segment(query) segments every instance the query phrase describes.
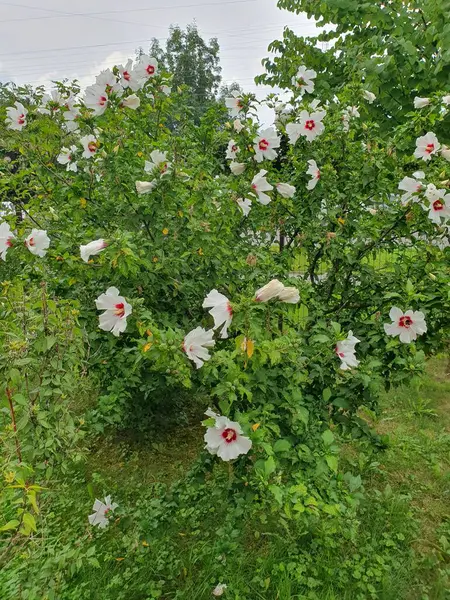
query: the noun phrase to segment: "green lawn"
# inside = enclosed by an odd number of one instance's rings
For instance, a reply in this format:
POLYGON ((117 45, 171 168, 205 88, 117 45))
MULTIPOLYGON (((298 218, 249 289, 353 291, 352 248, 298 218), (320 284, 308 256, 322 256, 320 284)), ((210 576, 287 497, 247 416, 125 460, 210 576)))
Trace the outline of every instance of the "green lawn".
MULTIPOLYGON (((186 426, 168 437, 144 437, 139 440, 124 436, 119 439, 97 442, 78 472, 62 478, 43 494, 41 504, 43 519, 37 535, 27 543, 17 540, 12 547, 1 550, 0 593, 1 600, 151 600, 204 600, 212 598, 211 591, 220 580, 229 585, 222 598, 237 600, 366 600, 448 600, 450 587, 450 378, 446 375, 447 361, 435 359, 429 363, 427 377, 416 387, 396 389, 383 398, 381 415, 363 414, 379 433, 388 434, 391 441, 386 451, 377 451, 366 442, 344 445, 339 470, 360 474, 365 488, 357 519, 343 515, 341 525, 318 523, 315 530, 292 533, 259 520, 233 520, 228 511, 228 501, 218 488, 200 484, 194 498, 179 486, 173 493, 183 507, 166 520, 165 514, 170 508, 170 499, 162 499, 168 484, 180 479, 194 462, 202 443, 202 426, 186 426), (120 504, 117 519, 105 532, 93 531, 86 523, 92 501, 90 493, 98 496, 109 491, 120 504)), ((227 471, 219 466, 214 474, 218 481, 227 476, 227 471)))

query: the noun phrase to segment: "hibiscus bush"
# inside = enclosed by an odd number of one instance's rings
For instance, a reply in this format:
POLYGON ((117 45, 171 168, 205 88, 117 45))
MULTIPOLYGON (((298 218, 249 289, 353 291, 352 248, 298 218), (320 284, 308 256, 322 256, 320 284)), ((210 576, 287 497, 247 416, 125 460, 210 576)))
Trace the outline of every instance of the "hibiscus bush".
MULTIPOLYGON (((82 97, 75 86, 58 84, 51 96, 19 89, 15 104, 6 109, 2 138, 9 157, 2 166, 3 215, 0 230, 0 248, 5 276, 32 296, 41 285, 55 307, 76 306, 86 348, 86 367, 101 388, 97 402, 89 407, 88 421, 97 433, 107 426, 122 428, 180 427, 205 413, 205 451, 199 463, 204 473, 222 460, 230 465, 224 486, 241 493, 251 506, 283 514, 286 520, 336 515, 356 504, 349 481, 338 476, 338 435, 368 436, 381 445, 357 410, 364 406, 376 410, 379 389, 420 374, 426 357, 449 344, 448 220, 450 216, 450 151, 441 136, 441 125, 448 119, 449 99, 444 90, 411 107, 410 118, 385 139, 368 111, 377 96, 352 81, 330 102, 314 98, 315 81, 327 77, 300 64, 291 65, 289 104, 272 95, 265 102, 276 111, 275 126, 260 125, 257 99, 250 94, 228 98, 225 106, 214 105, 194 124, 186 89, 170 89, 170 74, 159 73, 156 60, 144 55, 136 62, 102 72, 82 97)), ((22 396, 33 367, 23 363, 5 391, 22 396)), ((49 357, 66 346, 44 327, 43 351, 49 357)), ((109 497, 91 522, 102 524, 114 505, 109 497)), ((58 369, 69 370, 70 353, 59 355, 58 369)), ((57 404, 60 387, 52 383, 49 392, 57 404)), ((67 336, 69 348, 79 342, 67 336)), ((48 385, 43 375, 36 386, 48 385)))

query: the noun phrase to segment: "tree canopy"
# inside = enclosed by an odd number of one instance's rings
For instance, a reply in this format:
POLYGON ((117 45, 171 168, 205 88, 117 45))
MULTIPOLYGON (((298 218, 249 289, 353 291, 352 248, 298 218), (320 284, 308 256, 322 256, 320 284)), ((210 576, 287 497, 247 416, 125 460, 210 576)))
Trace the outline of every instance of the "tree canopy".
POLYGON ((378 102, 371 107, 371 116, 379 121, 381 127, 385 129, 405 121, 415 96, 427 96, 434 91, 444 90, 450 84, 450 2, 446 0, 392 0, 385 2, 362 2, 358 0, 278 0, 279 7, 296 13, 305 12, 309 18, 314 18, 319 27, 324 27, 325 31, 316 36, 308 37, 297 36, 290 28, 285 28, 283 40, 273 42, 269 49, 278 53, 274 59, 265 59, 264 63, 267 73, 258 80, 286 87, 297 69, 299 56, 302 63, 327 74, 317 86, 317 90, 321 97, 330 99, 351 81, 363 84, 378 97, 378 102))

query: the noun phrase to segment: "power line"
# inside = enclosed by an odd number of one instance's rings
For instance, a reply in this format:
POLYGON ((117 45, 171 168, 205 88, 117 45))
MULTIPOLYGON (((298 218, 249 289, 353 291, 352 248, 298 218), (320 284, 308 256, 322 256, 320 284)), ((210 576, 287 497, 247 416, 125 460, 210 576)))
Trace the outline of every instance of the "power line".
MULTIPOLYGON (((72 13, 51 9, 38 9, 48 12, 53 12, 56 16, 50 15, 21 18, 17 18, 2 20, 2 23, 21 22, 26 21, 73 17, 99 18, 102 20, 108 20, 117 21, 108 17, 100 17, 100 15, 111 14, 119 14, 137 12, 145 12, 163 10, 191 8, 214 6, 220 7, 224 5, 239 4, 243 4, 257 2, 257 0, 226 0, 219 2, 206 2, 194 4, 152 7, 146 8, 103 11, 87 13, 72 13)), ((36 7, 20 4, 15 4, 3 1, 0 5, 6 5, 19 8, 36 9, 36 7)), ((122 20, 116 22, 138 25, 145 25, 145 24, 127 21, 122 20)))
MULTIPOLYGON (((55 53, 58 55, 62 52, 68 52, 74 49, 79 48, 79 55, 84 48, 84 52, 91 52, 92 46, 80 46, 82 47, 72 47, 57 49, 53 49, 38 51, 31 50, 18 53, 22 55, 27 52, 34 54, 27 58, 27 62, 30 61, 52 60, 54 56, 40 56, 41 53, 55 53)), ((234 32, 238 31, 239 33, 227 34, 228 30, 221 30, 213 34, 219 36, 221 34, 228 37, 239 37, 244 31, 268 33, 270 31, 280 29, 276 26, 272 26, 267 28, 256 27, 243 28, 242 32, 239 30, 233 30, 234 32)), ((272 41, 272 37, 269 39, 259 38, 245 38, 242 45, 237 45, 233 42, 232 48, 227 48, 227 39, 225 43, 220 45, 220 51, 226 51, 229 49, 237 49, 253 45, 253 43, 259 41, 268 43, 272 41)), ((127 42, 123 42, 123 44, 131 44, 135 45, 143 42, 151 43, 153 39, 162 42, 166 41, 170 37, 163 37, 159 38, 153 37, 145 40, 139 40, 127 42)), ((13 58, 9 59, 9 63, 16 60, 22 67, 24 58, 13 58)), ((115 44, 115 42, 110 44, 103 44, 97 46, 106 46, 115 44)), ((200 34, 205 33, 200 31, 200 34)))

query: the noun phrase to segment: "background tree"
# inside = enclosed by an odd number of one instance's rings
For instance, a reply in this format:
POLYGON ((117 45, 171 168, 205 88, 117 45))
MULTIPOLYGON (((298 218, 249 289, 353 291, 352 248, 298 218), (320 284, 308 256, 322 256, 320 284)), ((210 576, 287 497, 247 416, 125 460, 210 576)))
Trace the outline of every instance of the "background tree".
POLYGON ((320 3, 313 0, 278 0, 278 7, 297 13, 306 12, 307 16, 316 19, 318 27, 325 27, 329 30, 314 37, 297 36, 289 27, 285 29, 283 40, 273 42, 269 48, 280 55, 272 59, 266 58, 264 62, 267 73, 259 78, 261 82, 287 86, 299 65, 298 58, 310 68, 327 73, 327 77, 318 82, 316 90, 322 99, 330 98, 352 80, 359 85, 362 80, 367 88, 377 95, 378 100, 370 108, 371 116, 379 122, 382 129, 386 129, 405 121, 415 96, 427 96, 432 92, 448 88, 450 81, 450 0, 391 0, 383 3, 365 2, 358 0, 324 0, 320 3))
POLYGON ((190 89, 189 103, 197 117, 215 100, 215 96, 218 91, 221 79, 221 71, 219 55, 219 44, 217 38, 211 38, 208 42, 200 35, 196 23, 191 23, 184 30, 177 25, 171 25, 165 48, 161 47, 159 40, 153 38, 148 53, 158 59, 162 69, 171 73, 173 88, 185 85, 190 89))

